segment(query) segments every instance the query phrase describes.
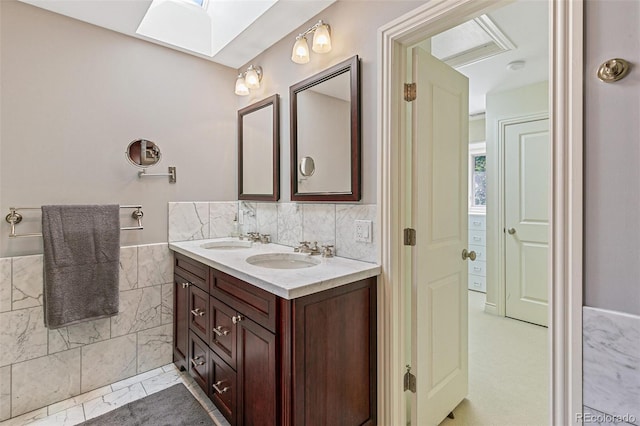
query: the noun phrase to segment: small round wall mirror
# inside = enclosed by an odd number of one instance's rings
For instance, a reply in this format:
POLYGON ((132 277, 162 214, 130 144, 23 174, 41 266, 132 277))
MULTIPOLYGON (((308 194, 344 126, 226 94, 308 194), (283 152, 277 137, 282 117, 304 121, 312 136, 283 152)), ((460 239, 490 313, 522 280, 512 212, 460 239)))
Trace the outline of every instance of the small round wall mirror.
POLYGON ((307 157, 303 157, 300 161, 300 167, 299 165, 301 175, 305 177, 308 177, 313 175, 315 171, 315 165, 314 161, 312 157, 306 156, 307 157))
POLYGON ((137 167, 144 168, 155 165, 160 161, 161 155, 159 147, 153 142, 143 139, 138 139, 131 142, 128 146, 125 154, 130 162, 137 167))

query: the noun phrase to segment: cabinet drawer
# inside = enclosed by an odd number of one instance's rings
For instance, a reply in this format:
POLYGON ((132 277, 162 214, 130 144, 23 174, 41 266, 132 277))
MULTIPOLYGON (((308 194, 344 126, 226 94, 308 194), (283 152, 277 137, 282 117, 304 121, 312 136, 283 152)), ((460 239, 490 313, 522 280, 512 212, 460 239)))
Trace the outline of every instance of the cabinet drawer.
POLYGON ((208 293, 195 286, 190 286, 189 307, 189 328, 205 342, 209 340, 209 297, 208 293))
POLYGON ((237 328, 233 321, 233 317, 237 315, 235 310, 213 297, 210 297, 210 334, 209 345, 214 352, 235 370, 236 368, 236 344, 237 328))
POLYGON ((244 282, 236 278, 211 268, 210 286, 210 294, 247 317, 251 319, 269 330, 275 333, 276 325, 276 296, 266 291, 244 282))
POLYGON ((486 277, 486 262, 475 261, 473 262, 469 262, 468 265, 468 273, 471 274, 486 277))
POLYGON ((486 231, 482 230, 470 230, 469 233, 468 240, 468 244, 473 245, 486 246, 486 231))
POLYGON ((209 291, 208 284, 208 267, 176 252, 174 255, 174 272, 179 274, 187 279, 190 283, 195 285, 205 291, 209 291))
POLYGON ((209 355, 211 364, 209 381, 210 387, 208 395, 223 415, 231 425, 235 425, 236 421, 235 417, 237 412, 236 407, 237 389, 236 372, 221 359, 215 352, 211 351, 209 355))
POLYGON ((192 332, 189 332, 189 364, 188 369, 189 373, 203 390, 208 393, 208 385, 210 365, 209 354, 209 349, 203 341, 192 332))
POLYGON ((486 292, 486 277, 473 275, 469 275, 468 280, 468 287, 470 290, 474 290, 482 292, 486 292))
POLYGON ((475 252, 476 254, 476 261, 486 262, 486 247, 482 246, 474 245, 469 244, 469 250, 475 252))
POLYGON ((482 215, 469 215, 468 220, 468 229, 471 230, 485 230, 486 228, 486 216, 482 215))

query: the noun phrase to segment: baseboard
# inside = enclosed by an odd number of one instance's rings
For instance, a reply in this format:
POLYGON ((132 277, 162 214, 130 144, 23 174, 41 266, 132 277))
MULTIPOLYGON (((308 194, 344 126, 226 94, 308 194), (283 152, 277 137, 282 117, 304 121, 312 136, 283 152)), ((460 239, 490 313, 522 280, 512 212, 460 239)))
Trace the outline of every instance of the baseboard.
POLYGON ((498 315, 498 309, 496 304, 494 303, 485 302, 485 312, 494 315, 498 315))

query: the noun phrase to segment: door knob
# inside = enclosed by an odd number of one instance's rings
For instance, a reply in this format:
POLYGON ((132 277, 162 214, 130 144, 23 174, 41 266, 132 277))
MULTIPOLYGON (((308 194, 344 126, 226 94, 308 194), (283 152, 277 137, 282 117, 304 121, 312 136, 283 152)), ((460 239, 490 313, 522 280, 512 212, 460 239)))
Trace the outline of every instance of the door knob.
POLYGON ((475 251, 467 251, 467 249, 463 249, 462 254, 462 259, 465 260, 470 259, 471 261, 475 261, 477 256, 475 251))
POLYGON ((510 228, 509 227, 508 232, 510 235, 514 235, 516 233, 516 229, 514 228, 510 228))

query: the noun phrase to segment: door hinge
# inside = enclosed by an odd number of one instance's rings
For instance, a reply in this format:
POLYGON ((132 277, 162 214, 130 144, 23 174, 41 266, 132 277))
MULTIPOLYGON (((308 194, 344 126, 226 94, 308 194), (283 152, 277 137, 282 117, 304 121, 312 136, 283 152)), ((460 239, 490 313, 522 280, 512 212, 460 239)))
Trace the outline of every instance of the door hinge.
POLYGON ((411 228, 405 228, 404 231, 404 245, 409 246, 415 246, 416 244, 416 230, 411 228))
POLYGON ((416 393, 416 376, 414 375, 410 372, 411 368, 409 365, 406 365, 406 369, 407 369, 404 376, 404 391, 409 391, 413 393, 416 393))
POLYGON ((404 86, 404 100, 408 102, 411 102, 415 100, 417 96, 416 87, 416 83, 405 83, 404 86))

